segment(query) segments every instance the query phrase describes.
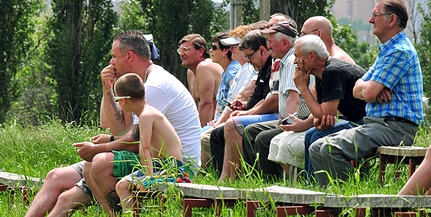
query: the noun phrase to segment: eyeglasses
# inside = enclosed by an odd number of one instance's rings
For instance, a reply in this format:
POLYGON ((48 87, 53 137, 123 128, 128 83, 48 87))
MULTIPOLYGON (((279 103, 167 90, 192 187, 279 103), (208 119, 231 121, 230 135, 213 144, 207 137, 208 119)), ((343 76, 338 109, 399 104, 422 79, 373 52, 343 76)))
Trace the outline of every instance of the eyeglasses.
POLYGON ((375 18, 379 16, 386 15, 392 15, 390 14, 382 14, 372 13, 371 16, 373 18, 375 18))
POLYGON ((214 52, 215 51, 217 50, 221 47, 215 44, 212 44, 211 48, 214 52))
POLYGON ((195 46, 191 46, 189 47, 182 47, 184 48, 179 47, 177 50, 177 53, 180 54, 183 52, 186 52, 195 46))
POLYGON ((122 99, 126 99, 125 98, 129 99, 132 97, 128 96, 114 96, 114 100, 117 102, 122 99))
POLYGON ((311 33, 319 30, 320 29, 314 29, 308 32, 306 32, 302 31, 300 36, 302 36, 307 35, 311 33))
POLYGON ((252 57, 256 52, 257 51, 260 49, 255 49, 257 50, 253 51, 254 52, 248 55, 243 56, 245 57, 245 60, 246 58, 249 62, 252 57))

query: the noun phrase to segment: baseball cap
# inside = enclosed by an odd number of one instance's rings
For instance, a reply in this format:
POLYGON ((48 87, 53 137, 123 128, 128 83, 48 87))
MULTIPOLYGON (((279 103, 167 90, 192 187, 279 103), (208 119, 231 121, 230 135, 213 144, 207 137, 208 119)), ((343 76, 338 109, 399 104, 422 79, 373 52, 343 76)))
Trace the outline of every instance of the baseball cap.
POLYGON ((241 39, 237 37, 228 37, 230 38, 221 39, 220 41, 223 45, 227 46, 236 45, 240 43, 241 39))
POLYGON ((284 22, 279 22, 274 25, 268 29, 262 30, 261 31, 262 35, 263 33, 266 38, 268 34, 269 34, 277 32, 280 32, 287 35, 295 38, 298 34, 297 30, 294 28, 292 23, 290 22, 282 21, 284 22))

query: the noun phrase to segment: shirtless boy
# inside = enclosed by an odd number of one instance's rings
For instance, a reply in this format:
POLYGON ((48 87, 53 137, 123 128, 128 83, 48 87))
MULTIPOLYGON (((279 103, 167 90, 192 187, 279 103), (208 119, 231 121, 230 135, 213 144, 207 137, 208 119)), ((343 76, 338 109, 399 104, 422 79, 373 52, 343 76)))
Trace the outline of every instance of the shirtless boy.
POLYGON ((181 142, 172 125, 160 111, 147 104, 145 100, 145 88, 142 79, 137 75, 133 73, 129 73, 120 77, 116 82, 114 87, 116 95, 115 100, 117 100, 121 108, 125 111, 132 112, 139 116, 140 141, 139 148, 139 153, 143 168, 121 179, 116 186, 116 191, 122 202, 123 209, 133 208, 133 203, 130 199, 132 195, 131 190, 133 185, 138 185, 146 177, 152 176, 157 173, 162 165, 175 163, 179 170, 183 171, 182 154, 181 142))

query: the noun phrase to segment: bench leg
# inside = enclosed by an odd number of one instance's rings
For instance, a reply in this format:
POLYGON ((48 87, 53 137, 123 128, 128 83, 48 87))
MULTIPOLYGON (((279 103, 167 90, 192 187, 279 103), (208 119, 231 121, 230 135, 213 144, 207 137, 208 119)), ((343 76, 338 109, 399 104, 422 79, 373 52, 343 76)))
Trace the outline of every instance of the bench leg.
POLYGON ((298 206, 277 206, 276 211, 276 216, 279 217, 285 217, 288 215, 306 215, 310 214, 314 212, 314 208, 307 205, 302 205, 298 206))
POLYGON ((255 211, 256 213, 257 208, 261 207, 264 205, 259 201, 247 201, 246 204, 246 216, 249 217, 254 217, 255 215, 255 211))
POLYGON ((188 198, 184 198, 183 201, 183 209, 184 217, 192 217, 192 208, 197 207, 203 207, 207 208, 211 207, 212 203, 212 202, 206 199, 200 199, 188 198))
POLYGON ((315 217, 338 217, 339 215, 339 210, 316 210, 315 213, 315 217))

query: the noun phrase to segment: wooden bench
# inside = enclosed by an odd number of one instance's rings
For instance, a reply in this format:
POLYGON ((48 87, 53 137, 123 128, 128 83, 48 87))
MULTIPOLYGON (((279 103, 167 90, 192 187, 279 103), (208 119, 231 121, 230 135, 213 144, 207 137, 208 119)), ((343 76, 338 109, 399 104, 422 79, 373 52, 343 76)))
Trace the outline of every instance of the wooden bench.
POLYGON ((41 186, 42 182, 41 179, 12 173, 4 172, 0 172, 0 191, 7 191, 11 194, 10 195, 11 202, 15 194, 16 190, 20 190, 22 194, 22 196, 23 202, 29 204, 28 197, 28 190, 34 187, 35 186, 41 186))
MULTIPOLYGON (((147 192, 134 192, 135 195, 141 195, 140 199, 153 199, 154 197, 148 195, 156 195, 155 191, 159 193, 167 192, 169 188, 173 188, 177 191, 179 191, 182 196, 183 204, 183 214, 187 217, 191 217, 192 215, 193 208, 209 208, 214 207, 217 216, 219 216, 224 205, 225 206, 232 206, 239 201, 242 197, 241 195, 242 191, 234 188, 225 187, 199 184, 187 183, 159 183, 154 185, 151 191, 147 192)), ((135 216, 138 216, 139 209, 135 209, 135 216)))
POLYGON ((323 205, 326 194, 322 192, 318 192, 314 191, 299 189, 276 186, 271 186, 266 188, 250 189, 244 190, 245 199, 247 200, 246 205, 246 217, 252 217, 256 215, 256 212, 259 207, 269 207, 270 205, 264 203, 271 201, 277 203, 276 210, 276 217, 283 217, 287 215, 306 215, 310 214, 315 211, 315 207, 323 205))
POLYGON ((351 196, 329 195, 325 198, 324 206, 332 210, 339 210, 349 208, 353 210, 352 214, 348 216, 363 217, 370 216, 366 214, 368 208, 371 208, 372 216, 421 216, 425 216, 425 212, 424 208, 431 208, 431 196, 400 195, 365 194, 361 195, 351 196))
MULTIPOLYGON (((415 172, 416 168, 423 160, 427 152, 427 148, 412 146, 380 146, 379 149, 379 161, 380 159, 379 170, 380 176, 379 180, 382 185, 384 182, 385 176, 385 172, 387 164, 409 164, 409 178, 415 172)), ((396 177, 400 176, 397 172, 396 177)))

